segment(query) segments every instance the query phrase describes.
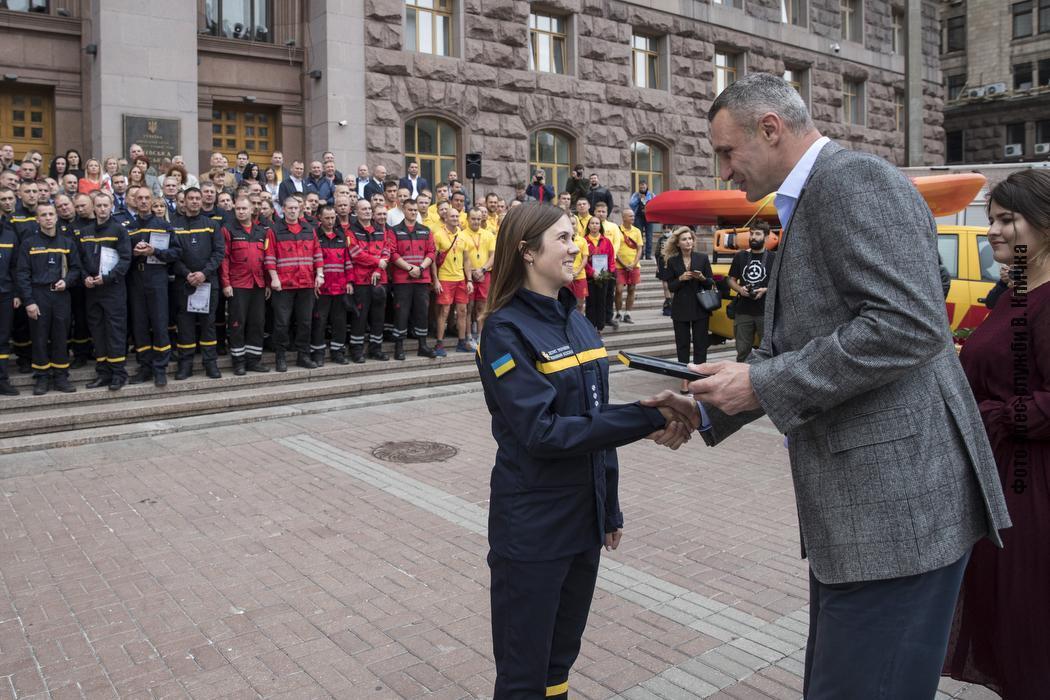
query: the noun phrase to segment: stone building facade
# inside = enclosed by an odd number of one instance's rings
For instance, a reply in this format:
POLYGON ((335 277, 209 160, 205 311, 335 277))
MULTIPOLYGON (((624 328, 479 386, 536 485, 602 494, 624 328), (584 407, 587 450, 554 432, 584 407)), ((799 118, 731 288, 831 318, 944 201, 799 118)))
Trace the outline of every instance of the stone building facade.
MULTIPOLYGON (((314 159, 331 149, 346 172, 363 161, 403 173, 406 154, 433 147, 430 128, 445 134, 442 153, 434 155, 438 176, 453 168, 463 175, 465 153, 483 154, 482 187, 508 193, 515 182, 527 180, 533 165, 542 165, 560 180, 559 166, 580 163, 597 172, 620 200, 641 176, 661 182, 660 189, 717 187, 705 113, 720 87, 735 76, 758 71, 789 74, 810 106, 819 129, 842 143, 905 165, 905 112, 904 3, 897 0, 355 0, 255 1, 253 17, 233 16, 221 0, 172 3, 165 0, 22 0, 9 7, 38 6, 42 12, 0 11, 0 68, 4 93, 41 97, 49 132, 31 130, 48 157, 69 147, 99 156, 122 153, 126 146, 121 120, 130 115, 178 121, 178 148, 195 170, 214 148, 231 155, 244 147, 257 162, 275 148, 292 158, 314 159), (537 69, 532 16, 557 18, 564 50, 563 75, 537 69), (419 13, 438 6, 448 21, 448 56, 419 51, 419 13), (648 45, 655 87, 637 87, 635 40, 648 45)), ((938 57, 938 4, 922 0, 922 97, 912 105, 923 110, 925 164, 943 163, 942 88, 938 57)), ((0 126, 0 139, 31 147, 32 143, 0 126)))
POLYGON ((950 0, 941 4, 941 64, 945 82, 944 126, 946 141, 946 161, 952 164, 1050 161, 1050 3, 1038 0, 1005 3, 1000 0, 950 0))

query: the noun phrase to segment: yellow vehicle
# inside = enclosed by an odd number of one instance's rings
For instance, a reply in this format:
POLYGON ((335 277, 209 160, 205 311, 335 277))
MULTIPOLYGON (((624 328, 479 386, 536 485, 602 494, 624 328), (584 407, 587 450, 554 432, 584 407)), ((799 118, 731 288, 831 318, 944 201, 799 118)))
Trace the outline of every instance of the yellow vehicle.
MULTIPOLYGON (((942 261, 952 277, 952 282, 946 302, 946 310, 952 331, 962 328, 974 330, 985 318, 989 312, 982 301, 1000 277, 1000 265, 994 261, 990 244, 987 239, 987 227, 938 225, 938 251, 942 261)), ((733 339, 733 321, 727 317, 726 311, 729 301, 724 300, 721 308, 712 315, 709 328, 712 335, 729 340, 733 339)), ((712 263, 712 269, 716 280, 727 279, 730 263, 712 263)), ((723 244, 726 239, 725 233, 736 231, 730 229, 716 232, 716 240, 723 244)), ((724 259, 726 250, 719 250, 719 260, 724 259)))

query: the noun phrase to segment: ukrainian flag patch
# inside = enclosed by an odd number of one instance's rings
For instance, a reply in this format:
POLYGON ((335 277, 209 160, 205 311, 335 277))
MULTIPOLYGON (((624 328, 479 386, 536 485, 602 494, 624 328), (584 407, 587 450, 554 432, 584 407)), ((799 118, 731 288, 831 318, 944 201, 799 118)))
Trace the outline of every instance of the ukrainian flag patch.
POLYGON ((515 367, 515 362, 511 355, 507 353, 490 364, 496 377, 498 378, 510 371, 515 367))

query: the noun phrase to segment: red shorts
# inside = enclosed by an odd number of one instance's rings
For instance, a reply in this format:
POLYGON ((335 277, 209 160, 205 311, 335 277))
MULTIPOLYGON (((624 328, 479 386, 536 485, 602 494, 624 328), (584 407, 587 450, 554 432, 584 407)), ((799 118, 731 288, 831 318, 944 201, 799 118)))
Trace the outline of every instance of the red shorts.
POLYGON ((464 304, 468 303, 468 295, 465 281, 461 280, 459 281, 440 281, 441 287, 441 292, 437 294, 436 303, 439 305, 464 304))
POLYGON ((564 286, 571 290, 576 299, 581 300, 588 296, 588 287, 586 279, 577 279, 564 286))
POLYGON ((474 281, 474 290, 471 296, 471 301, 476 302, 483 302, 487 300, 490 283, 491 273, 485 273, 481 281, 474 281))
POLYGON ((616 283, 619 285, 636 285, 640 282, 641 274, 640 268, 635 268, 629 272, 622 268, 617 268, 616 273, 616 283))

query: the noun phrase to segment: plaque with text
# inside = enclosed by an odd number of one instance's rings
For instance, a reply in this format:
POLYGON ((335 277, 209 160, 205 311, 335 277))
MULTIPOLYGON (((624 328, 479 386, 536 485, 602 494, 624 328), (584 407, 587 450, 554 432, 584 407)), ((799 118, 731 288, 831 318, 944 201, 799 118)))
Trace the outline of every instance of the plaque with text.
POLYGON ((180 127, 180 119, 130 115, 126 114, 123 117, 123 153, 127 153, 131 143, 137 143, 142 147, 152 167, 157 167, 164 158, 170 159, 181 152, 180 127))

